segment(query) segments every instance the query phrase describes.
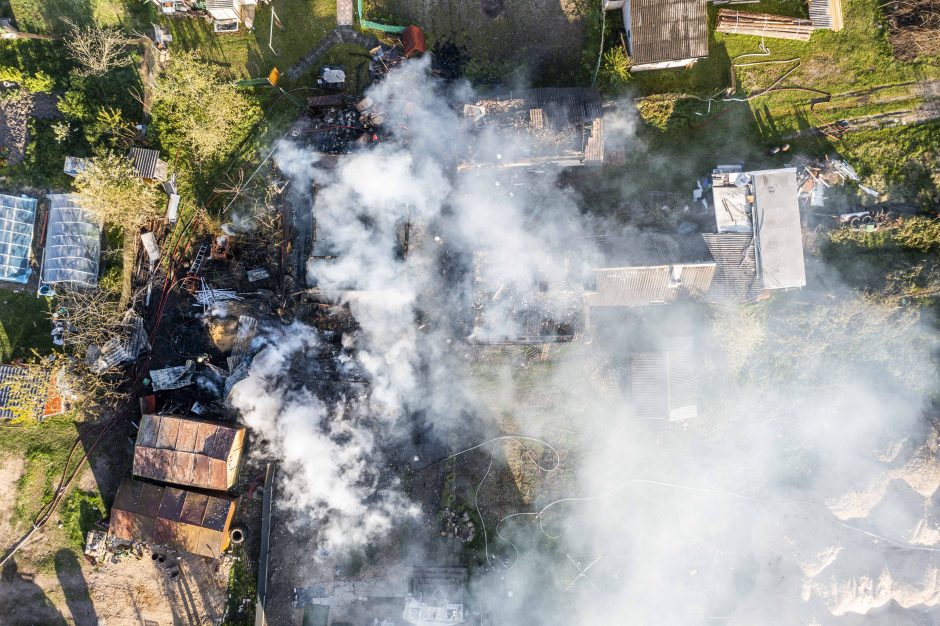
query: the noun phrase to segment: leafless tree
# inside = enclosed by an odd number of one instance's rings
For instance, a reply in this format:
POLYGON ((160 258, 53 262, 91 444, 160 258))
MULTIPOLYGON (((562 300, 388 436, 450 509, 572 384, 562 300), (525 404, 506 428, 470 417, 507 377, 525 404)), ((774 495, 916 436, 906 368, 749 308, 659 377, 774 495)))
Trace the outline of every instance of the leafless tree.
POLYGON ((129 37, 119 29, 111 27, 100 27, 96 25, 80 26, 66 18, 62 19, 70 27, 65 39, 66 46, 72 58, 80 64, 82 75, 100 77, 114 69, 131 65, 134 61, 130 54, 132 46, 137 43, 136 39, 129 37))

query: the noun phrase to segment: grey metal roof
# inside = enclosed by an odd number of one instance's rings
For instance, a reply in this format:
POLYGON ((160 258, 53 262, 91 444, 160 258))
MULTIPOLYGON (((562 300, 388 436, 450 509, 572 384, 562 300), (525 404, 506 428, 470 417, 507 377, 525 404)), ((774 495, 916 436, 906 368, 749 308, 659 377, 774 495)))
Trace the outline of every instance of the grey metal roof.
POLYGON ((101 244, 101 225, 98 219, 89 211, 81 207, 79 197, 75 194, 53 194, 48 196, 50 205, 42 272, 42 282, 52 284, 65 282, 93 287, 97 285, 101 244))
POLYGON ((679 264, 707 264, 715 262, 700 235, 679 235, 652 232, 632 233, 610 235, 597 241, 603 257, 597 269, 611 269, 618 268, 667 266, 679 264))
POLYGON ((666 304, 682 299, 703 299, 711 285, 716 266, 713 262, 708 264, 623 268, 595 270, 596 289, 585 296, 588 307, 620 307, 643 306, 653 304, 666 304))
POLYGON ((30 275, 29 259, 34 230, 37 203, 36 199, 24 196, 19 197, 0 194, 0 280, 26 284, 30 275))
POLYGON ((676 421, 697 416, 697 391, 694 361, 693 343, 691 337, 666 338, 660 351, 631 354, 630 362, 631 400, 638 418, 676 421))
POLYGON ((167 164, 159 159, 160 154, 158 150, 139 148, 131 148, 128 155, 131 160, 137 176, 146 179, 166 180, 167 176, 167 164))
POLYGON ((640 306, 673 302, 681 298, 702 299, 709 289, 715 270, 715 262, 700 235, 675 235, 660 233, 626 233, 605 238, 597 242, 604 259, 593 269, 597 288, 587 295, 588 306, 640 306))
POLYGON ((708 55, 708 22, 706 0, 632 0, 625 8, 629 6, 630 57, 635 65, 704 57, 708 55))
POLYGON ((754 221, 757 263, 760 276, 765 289, 782 289, 800 287, 806 284, 801 224, 798 197, 798 186, 795 167, 783 169, 752 172, 755 196, 754 221))
POLYGON ((754 300, 762 291, 757 275, 753 233, 707 233, 702 236, 716 262, 716 269, 712 283, 706 297, 707 301, 717 303, 746 302, 754 300))

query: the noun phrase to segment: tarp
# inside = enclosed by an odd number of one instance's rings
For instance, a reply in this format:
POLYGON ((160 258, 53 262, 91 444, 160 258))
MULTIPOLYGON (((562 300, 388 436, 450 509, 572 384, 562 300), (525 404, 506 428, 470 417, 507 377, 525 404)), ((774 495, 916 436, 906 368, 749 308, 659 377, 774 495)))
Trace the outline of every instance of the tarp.
POLYGON ((93 287, 97 285, 101 247, 101 224, 91 212, 81 207, 77 194, 53 194, 48 196, 50 206, 42 273, 42 282, 49 284, 69 282, 93 287))
POLYGON ((28 281, 31 271, 29 265, 30 250, 33 237, 37 200, 33 198, 0 195, 0 280, 24 284, 28 281))

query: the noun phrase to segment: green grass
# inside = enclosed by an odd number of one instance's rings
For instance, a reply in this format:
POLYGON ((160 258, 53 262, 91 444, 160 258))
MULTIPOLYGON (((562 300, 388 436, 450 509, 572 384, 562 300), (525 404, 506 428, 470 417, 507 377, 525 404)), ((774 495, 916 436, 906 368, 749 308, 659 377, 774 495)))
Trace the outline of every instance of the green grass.
POLYGON ((41 353, 48 353, 52 348, 50 326, 47 315, 50 309, 50 302, 45 298, 39 298, 29 289, 22 292, 14 292, 0 288, 0 361, 7 362, 12 358, 29 357, 31 349, 35 349, 41 353))
POLYGON ((248 555, 244 547, 238 546, 235 551, 236 559, 233 563, 229 576, 228 589, 228 599, 225 614, 221 623, 225 626, 249 626, 255 622, 255 607, 254 603, 257 587, 257 576, 251 569, 248 555))
POLYGON ((67 25, 61 20, 68 19, 81 25, 94 21, 102 25, 119 25, 127 22, 127 6, 131 4, 131 0, 126 2, 119 0, 8 0, 12 15, 22 31, 47 34, 60 33, 67 31, 67 25))
POLYGON ((25 530, 43 505, 52 500, 53 492, 77 433, 73 415, 67 414, 46 419, 42 424, 27 424, 22 426, 0 428, 0 457, 22 457, 25 462, 23 473, 17 482, 17 489, 12 520, 20 530, 25 530))
POLYGON ((82 550, 85 544, 85 537, 95 524, 105 518, 108 513, 100 494, 97 490, 91 491, 85 491, 76 489, 69 494, 62 504, 59 513, 59 517, 64 532, 72 548, 82 550))

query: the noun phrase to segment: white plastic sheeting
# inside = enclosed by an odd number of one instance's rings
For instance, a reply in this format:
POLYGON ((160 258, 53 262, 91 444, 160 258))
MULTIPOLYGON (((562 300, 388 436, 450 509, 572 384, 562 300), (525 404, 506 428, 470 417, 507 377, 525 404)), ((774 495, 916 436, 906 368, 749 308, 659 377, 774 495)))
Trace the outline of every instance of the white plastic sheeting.
POLYGON ((54 194, 48 196, 50 203, 48 225, 42 271, 42 282, 48 284, 68 282, 93 287, 97 285, 101 247, 101 224, 91 212, 81 207, 77 194, 54 194))
POLYGON ((0 195, 0 280, 26 284, 30 274, 29 259, 34 230, 37 202, 35 198, 0 195))

